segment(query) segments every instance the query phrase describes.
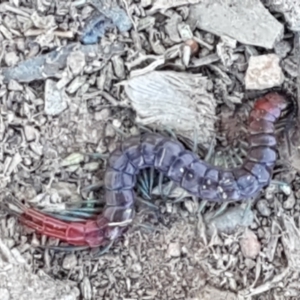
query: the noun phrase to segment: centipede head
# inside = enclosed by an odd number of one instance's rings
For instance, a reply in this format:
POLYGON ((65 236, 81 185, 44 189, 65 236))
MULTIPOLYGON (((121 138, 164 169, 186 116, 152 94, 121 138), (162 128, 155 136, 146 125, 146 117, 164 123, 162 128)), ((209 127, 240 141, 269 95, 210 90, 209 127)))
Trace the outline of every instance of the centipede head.
POLYGON ((288 104, 286 98, 282 95, 280 93, 274 92, 273 92, 266 94, 265 97, 267 100, 275 106, 282 110, 286 108, 288 104))
POLYGON ((288 91, 281 90, 279 91, 273 91, 269 93, 264 96, 268 101, 272 105, 276 106, 281 111, 280 120, 277 124, 276 128, 278 129, 282 128, 284 135, 286 139, 288 150, 289 155, 291 155, 291 151, 292 143, 290 137, 290 132, 292 128, 299 124, 298 119, 298 104, 294 96, 288 91))

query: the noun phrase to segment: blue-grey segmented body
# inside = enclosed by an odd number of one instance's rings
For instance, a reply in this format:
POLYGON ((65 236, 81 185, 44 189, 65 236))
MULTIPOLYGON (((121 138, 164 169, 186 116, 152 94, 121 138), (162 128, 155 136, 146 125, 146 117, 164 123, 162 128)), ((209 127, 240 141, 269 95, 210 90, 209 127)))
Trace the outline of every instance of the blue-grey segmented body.
POLYGON ((147 133, 141 136, 131 137, 122 143, 110 156, 104 180, 106 192, 106 207, 102 216, 110 222, 123 222, 132 218, 133 213, 134 195, 133 189, 136 183, 136 176, 142 168, 153 167, 159 171, 191 194, 203 199, 214 202, 237 201, 250 198, 258 194, 261 189, 269 184, 276 161, 276 143, 274 123, 279 117, 282 111, 286 106, 286 102, 283 97, 276 93, 271 93, 256 101, 254 108, 250 113, 249 128, 249 149, 247 157, 240 167, 226 170, 209 164, 202 160, 195 154, 187 149, 179 142, 154 133, 147 133))

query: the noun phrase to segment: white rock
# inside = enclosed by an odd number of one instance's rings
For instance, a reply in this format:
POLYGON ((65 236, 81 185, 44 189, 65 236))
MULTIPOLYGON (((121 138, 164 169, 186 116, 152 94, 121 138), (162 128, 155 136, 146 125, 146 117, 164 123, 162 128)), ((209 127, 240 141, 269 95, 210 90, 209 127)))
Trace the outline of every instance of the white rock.
POLYGON ((62 267, 67 270, 70 270, 76 267, 77 263, 77 260, 75 255, 73 254, 69 254, 68 256, 67 254, 63 260, 62 267))
POLYGON ((278 56, 274 54, 267 54, 269 55, 251 56, 250 58, 248 68, 246 72, 245 81, 246 89, 256 89, 260 90, 270 88, 276 86, 278 86, 282 84, 284 80, 284 75, 279 65, 280 60, 278 56))
POLYGON ((67 107, 66 94, 65 96, 64 90, 60 90, 58 89, 55 81, 48 79, 47 81, 46 79, 45 90, 45 105, 44 109, 46 114, 49 115, 53 115, 51 116, 57 115, 64 111, 67 107))
POLYGON ((25 126, 24 127, 24 131, 25 137, 27 142, 30 142, 36 139, 37 135, 37 133, 36 129, 32 126, 27 125, 25 126))
POLYGON ((177 243, 170 243, 168 247, 166 256, 170 258, 173 257, 179 257, 181 253, 181 251, 180 244, 176 242, 177 243))
POLYGON ((256 236, 255 233, 250 230, 246 230, 243 236, 240 241, 241 252, 245 258, 254 259, 257 257, 260 251, 261 247, 261 245, 256 236))

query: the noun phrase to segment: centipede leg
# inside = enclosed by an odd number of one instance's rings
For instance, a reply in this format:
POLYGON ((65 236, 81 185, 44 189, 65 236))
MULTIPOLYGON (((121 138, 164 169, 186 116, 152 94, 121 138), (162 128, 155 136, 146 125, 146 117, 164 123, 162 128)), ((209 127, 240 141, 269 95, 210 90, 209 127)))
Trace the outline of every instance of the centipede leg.
POLYGON ((183 201, 186 196, 185 192, 184 194, 183 192, 182 195, 175 199, 174 202, 174 203, 178 203, 182 201, 183 201))
POLYGON ((288 194, 289 193, 291 188, 290 185, 282 181, 275 180, 271 180, 270 184, 272 184, 279 187, 279 189, 285 193, 286 194, 288 194))
POLYGON ((213 218, 214 218, 222 214, 227 208, 229 203, 228 202, 224 202, 214 213, 212 217, 213 218))
POLYGON ((214 139, 212 139, 210 143, 208 151, 204 159, 204 161, 208 162, 211 161, 214 151, 214 139))
POLYGON ((166 185, 164 192, 165 197, 166 197, 168 198, 173 190, 176 186, 176 184, 172 181, 170 181, 170 183, 166 185))
POLYGON ((167 199, 166 198, 163 192, 163 183, 164 175, 161 171, 159 174, 159 180, 158 184, 159 194, 161 195, 163 199, 167 199))
POLYGON ((148 170, 146 170, 144 169, 138 177, 137 188, 139 192, 143 194, 143 196, 149 200, 151 200, 151 192, 150 185, 149 181, 151 180, 151 173, 150 176, 148 170))
POLYGON ((198 209, 198 213, 201 214, 208 202, 207 200, 202 200, 204 201, 201 201, 198 209))
POLYGON ((157 206, 151 202, 143 199, 139 197, 136 197, 137 201, 138 201, 144 204, 152 209, 159 210, 158 206, 157 206))
POLYGON ((39 246, 39 248, 46 250, 46 249, 51 250, 57 251, 68 252, 81 251, 90 249, 90 247, 88 246, 39 246))

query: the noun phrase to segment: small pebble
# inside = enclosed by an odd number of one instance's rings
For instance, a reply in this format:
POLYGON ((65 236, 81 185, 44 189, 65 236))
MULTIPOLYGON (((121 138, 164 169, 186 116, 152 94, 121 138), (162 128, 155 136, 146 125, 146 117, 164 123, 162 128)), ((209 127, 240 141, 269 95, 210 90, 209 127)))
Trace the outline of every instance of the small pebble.
POLYGON ((86 64, 85 58, 85 54, 81 51, 75 51, 71 53, 67 59, 67 64, 70 68, 72 72, 75 76, 79 75, 83 70, 86 64))
POLYGON ((8 90, 13 91, 21 91, 23 90, 23 86, 16 81, 14 80, 10 80, 8 86, 8 90))
POLYGON ((105 137, 111 137, 111 138, 115 137, 116 133, 116 132, 113 126, 110 126, 112 125, 108 123, 105 129, 105 137))
POLYGON ((141 273, 142 271, 142 267, 140 263, 138 262, 136 263, 134 263, 131 268, 134 273, 141 273))
POLYGON ((63 261, 62 266, 64 269, 69 270, 70 270, 76 267, 77 263, 77 260, 75 255, 73 254, 68 254, 70 255, 66 255, 63 261))
POLYGON ((35 140, 35 139, 37 135, 36 129, 32 126, 27 125, 24 127, 24 131, 25 137, 27 142, 31 142, 31 141, 35 140))
POLYGON ((295 205, 296 204, 296 200, 293 192, 292 194, 291 192, 290 196, 288 196, 287 200, 283 202, 283 208, 288 210, 292 209, 295 205))
POLYGON ((240 240, 240 245, 242 253, 245 258, 255 259, 259 253, 261 248, 260 242, 259 242, 255 233, 248 229, 249 230, 246 230, 243 236, 240 240))
POLYGON ((166 256, 169 258, 174 257, 179 257, 181 253, 181 251, 180 244, 178 243, 170 243, 168 247, 166 256))
POLYGON ((114 127, 119 128, 120 128, 122 124, 120 120, 116 119, 114 119, 112 123, 114 127))
POLYGON ((254 89, 261 90, 278 86, 282 84, 284 80, 284 75, 280 66, 279 67, 280 58, 275 54, 266 54, 268 55, 250 56, 249 63, 245 78, 246 89, 249 90, 254 89))
POLYGON ((285 58, 287 55, 291 50, 291 45, 288 41, 282 40, 274 45, 274 49, 276 54, 281 58, 285 58))
POLYGON ((265 200, 261 200, 257 203, 256 207, 259 212, 262 216, 267 217, 271 215, 271 211, 269 207, 268 206, 268 202, 265 200))
POLYGON ((13 52, 7 52, 4 57, 4 60, 7 66, 10 67, 14 66, 15 65, 19 62, 19 58, 16 53, 16 52, 11 51, 13 52))
POLYGON ((111 111, 109 109, 105 108, 100 111, 95 112, 94 117, 96 122, 97 121, 106 121, 111 115, 111 111))
POLYGON ((246 258, 244 262, 245 262, 245 264, 248 269, 252 269, 256 266, 256 262, 254 260, 247 258, 246 258))
POLYGON ((273 200, 276 192, 278 191, 277 186, 275 184, 271 184, 266 188, 265 193, 265 198, 268 200, 273 200))

